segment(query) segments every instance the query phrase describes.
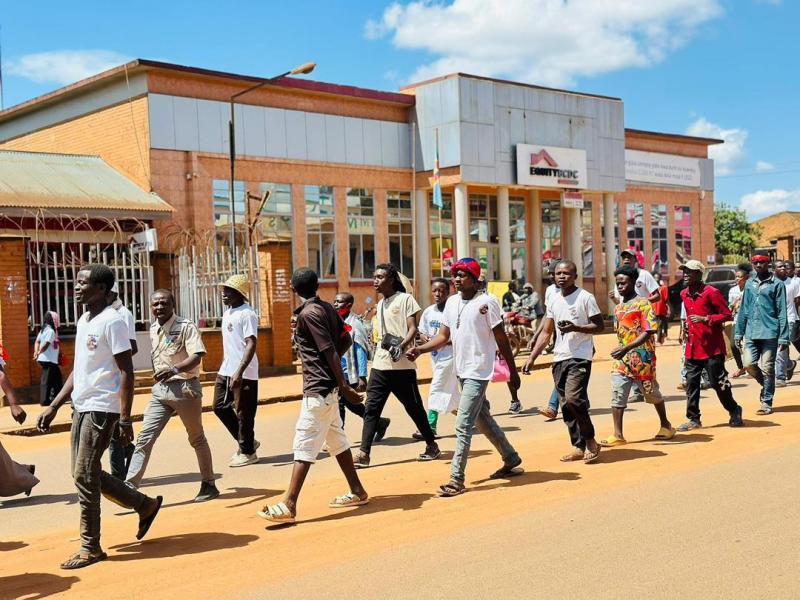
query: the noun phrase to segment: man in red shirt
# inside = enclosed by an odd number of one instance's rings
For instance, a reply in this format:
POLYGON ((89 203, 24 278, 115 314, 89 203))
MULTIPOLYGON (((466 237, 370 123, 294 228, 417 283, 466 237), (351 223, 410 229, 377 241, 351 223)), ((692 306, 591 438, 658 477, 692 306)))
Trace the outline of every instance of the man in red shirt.
POLYGON ((671 311, 668 299, 669 291, 663 280, 661 273, 656 271, 653 275, 659 286, 658 290, 660 299, 652 303, 655 314, 658 320, 659 326, 657 334, 657 339, 659 344, 663 344, 668 335, 668 326, 671 315, 671 311))
POLYGON ((703 370, 707 370, 711 383, 722 405, 730 414, 729 424, 733 427, 743 426, 742 407, 734 400, 728 375, 724 365, 726 354, 726 348, 723 335, 723 322, 733 319, 726 301, 717 289, 702 282, 705 266, 697 260, 690 260, 681 266, 686 286, 680 294, 685 309, 688 332, 685 350, 685 363, 687 371, 687 422, 679 427, 678 431, 688 431, 702 427, 699 404, 701 377, 703 370))

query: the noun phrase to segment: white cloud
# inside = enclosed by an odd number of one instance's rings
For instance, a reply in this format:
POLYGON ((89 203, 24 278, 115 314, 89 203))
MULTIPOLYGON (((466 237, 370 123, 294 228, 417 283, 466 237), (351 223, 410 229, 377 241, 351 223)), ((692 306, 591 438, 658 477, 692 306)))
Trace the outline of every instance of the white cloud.
POLYGON ((755 167, 756 171, 760 173, 773 171, 775 170, 775 166, 769 162, 758 160, 755 167))
POLYGON ((6 72, 38 83, 53 83, 65 85, 96 74, 129 61, 128 57, 115 52, 104 50, 58 50, 24 55, 8 60, 6 72))
POLYGON ((390 35, 394 46, 401 49, 427 51, 437 58, 418 67, 410 81, 417 81, 452 72, 459 71, 489 76, 500 76, 533 83, 558 86, 573 85, 578 77, 597 75, 632 67, 647 67, 662 60, 671 52, 688 42, 701 24, 720 16, 723 12, 719 0, 660 0, 654 3, 635 0, 460 0, 444 3, 427 0, 409 2, 396 2, 388 7, 378 21, 370 20, 365 25, 365 36, 372 39, 390 35))
POLYGON ((800 210, 800 189, 794 190, 774 189, 776 190, 761 190, 746 194, 740 200, 739 208, 744 209, 751 221, 761 218, 765 216, 788 210, 800 210))
POLYGON ((686 130, 687 135, 720 139, 725 140, 723 144, 709 146, 709 157, 715 161, 716 175, 730 175, 736 167, 742 164, 746 156, 745 144, 749 134, 747 130, 742 128, 724 128, 717 124, 709 121, 701 115, 686 130))

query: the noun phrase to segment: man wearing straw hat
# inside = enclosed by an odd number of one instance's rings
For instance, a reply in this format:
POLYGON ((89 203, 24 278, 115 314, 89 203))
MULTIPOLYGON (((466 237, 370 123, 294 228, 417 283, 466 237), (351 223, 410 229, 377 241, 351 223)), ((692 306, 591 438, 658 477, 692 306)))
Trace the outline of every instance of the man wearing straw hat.
POLYGON ((238 444, 238 450, 232 457, 229 466, 240 467, 256 463, 258 459, 255 451, 259 445, 254 436, 254 424, 257 406, 258 390, 258 363, 256 348, 258 317, 248 302, 249 294, 249 280, 244 274, 235 274, 220 284, 222 301, 227 307, 222 320, 223 362, 219 369, 215 385, 214 412, 238 444))

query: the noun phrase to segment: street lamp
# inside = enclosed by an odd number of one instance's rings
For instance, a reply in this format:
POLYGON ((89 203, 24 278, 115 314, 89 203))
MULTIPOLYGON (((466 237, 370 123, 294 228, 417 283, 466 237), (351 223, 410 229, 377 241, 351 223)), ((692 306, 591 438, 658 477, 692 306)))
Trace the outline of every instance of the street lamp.
POLYGON ((235 143, 235 119, 234 102, 238 97, 267 85, 275 82, 287 76, 305 74, 311 73, 316 68, 316 63, 310 62, 301 65, 291 70, 276 76, 263 80, 257 84, 230 96, 229 143, 230 178, 229 186, 230 230, 230 249, 235 273, 238 273, 238 259, 235 246, 235 194, 234 190, 235 172, 235 156, 236 152, 235 143))

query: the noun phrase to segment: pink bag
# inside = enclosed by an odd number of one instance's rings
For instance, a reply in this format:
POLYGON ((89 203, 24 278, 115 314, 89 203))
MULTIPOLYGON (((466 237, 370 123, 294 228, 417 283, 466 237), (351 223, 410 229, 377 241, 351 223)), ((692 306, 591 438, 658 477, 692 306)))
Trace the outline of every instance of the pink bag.
POLYGON ((496 355, 494 363, 494 368, 491 382, 506 382, 510 381, 510 370, 508 365, 504 358, 499 355, 496 355))

